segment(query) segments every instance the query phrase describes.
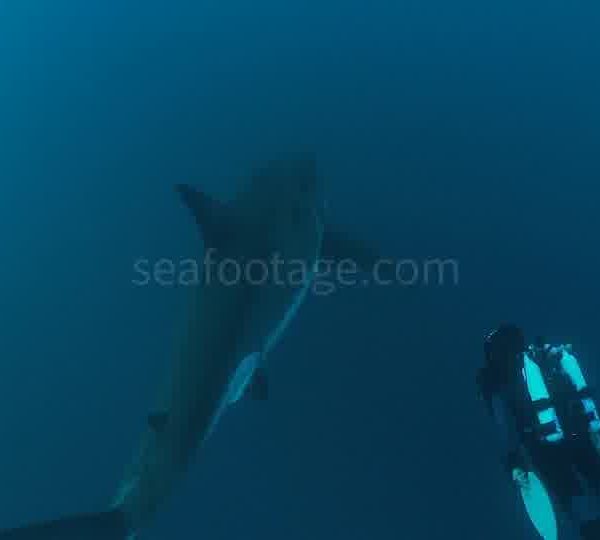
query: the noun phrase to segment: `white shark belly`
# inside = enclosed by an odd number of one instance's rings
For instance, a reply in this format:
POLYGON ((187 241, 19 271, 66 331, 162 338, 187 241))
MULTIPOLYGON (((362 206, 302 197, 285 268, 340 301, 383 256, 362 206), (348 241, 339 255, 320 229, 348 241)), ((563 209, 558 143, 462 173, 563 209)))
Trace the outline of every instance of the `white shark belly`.
POLYGON ((280 340, 292 321, 296 316, 300 308, 306 299, 312 285, 314 277, 314 271, 310 277, 299 292, 296 295, 293 301, 286 311, 283 317, 269 335, 265 344, 263 354, 265 355, 271 351, 280 340))
POLYGON ((312 285, 315 273, 312 271, 310 277, 293 299, 291 303, 281 319, 275 326, 273 330, 268 336, 262 351, 258 351, 250 354, 243 358, 233 375, 227 390, 224 402, 217 414, 210 431, 212 431, 218 422, 227 406, 235 403, 243 397, 247 388, 251 382, 255 371, 261 364, 266 354, 271 351, 281 338, 297 314, 300 308, 306 299, 312 285))
POLYGON ((316 249, 313 253, 314 257, 311 270, 307 277, 306 281, 299 292, 295 296, 282 318, 267 338, 263 351, 263 357, 273 349, 280 340, 306 299, 315 279, 320 258, 324 231, 324 227, 318 215, 315 215, 315 220, 317 239, 316 249))

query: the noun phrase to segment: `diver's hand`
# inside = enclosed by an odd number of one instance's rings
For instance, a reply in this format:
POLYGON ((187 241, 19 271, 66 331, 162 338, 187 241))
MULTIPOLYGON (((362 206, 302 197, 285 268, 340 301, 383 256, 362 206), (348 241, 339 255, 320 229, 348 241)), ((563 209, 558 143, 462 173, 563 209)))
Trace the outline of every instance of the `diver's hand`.
POLYGON ((515 468, 512 472, 512 476, 513 480, 519 488, 525 488, 529 483, 529 473, 521 468, 515 468))
POLYGON ((521 469, 519 470, 525 471, 529 470, 528 462, 523 452, 520 448, 515 450, 511 451, 506 454, 504 463, 506 471, 510 474, 516 469, 521 469))

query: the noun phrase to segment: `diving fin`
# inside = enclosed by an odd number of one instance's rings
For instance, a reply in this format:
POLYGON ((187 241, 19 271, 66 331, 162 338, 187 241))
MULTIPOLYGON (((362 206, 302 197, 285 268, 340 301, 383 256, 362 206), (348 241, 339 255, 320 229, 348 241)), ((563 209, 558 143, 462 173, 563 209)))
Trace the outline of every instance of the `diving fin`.
POLYGON ((528 515, 532 523, 539 534, 544 540, 557 540, 557 524, 556 517, 552 501, 545 487, 537 475, 533 471, 525 472, 519 469, 513 469, 513 479, 519 489, 528 515))
POLYGON ((22 527, 0 532, 0 540, 126 540, 129 534, 124 514, 120 510, 116 509, 110 511, 61 519, 54 521, 22 527))
POLYGON ((600 540, 600 518, 595 519, 587 522, 582 525, 580 531, 581 536, 583 540, 600 540))

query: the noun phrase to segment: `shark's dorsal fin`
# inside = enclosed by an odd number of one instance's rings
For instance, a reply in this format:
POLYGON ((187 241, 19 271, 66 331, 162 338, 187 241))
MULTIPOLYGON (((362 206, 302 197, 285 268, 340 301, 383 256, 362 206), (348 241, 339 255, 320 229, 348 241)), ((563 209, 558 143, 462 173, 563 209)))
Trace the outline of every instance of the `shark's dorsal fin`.
POLYGON ((167 412, 163 411, 152 413, 148 416, 148 423, 152 430, 158 433, 162 432, 168 422, 169 417, 167 412))
POLYGON ((226 206, 203 192, 185 184, 180 184, 176 186, 176 190, 183 202, 192 214, 201 231, 204 241, 207 246, 213 247, 219 244, 221 239, 227 235, 227 231, 230 230, 231 220, 230 214, 226 206))

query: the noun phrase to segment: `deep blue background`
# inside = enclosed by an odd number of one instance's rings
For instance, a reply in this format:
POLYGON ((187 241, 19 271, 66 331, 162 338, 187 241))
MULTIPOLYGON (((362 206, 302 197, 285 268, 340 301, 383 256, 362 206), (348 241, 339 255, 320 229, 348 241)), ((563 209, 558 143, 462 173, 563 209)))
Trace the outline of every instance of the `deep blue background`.
POLYGON ((132 262, 138 257, 182 257, 194 253, 198 235, 171 190, 174 182, 189 181, 218 196, 230 196, 258 159, 309 146, 317 151, 334 219, 373 242, 386 256, 453 257, 460 261, 459 287, 349 289, 308 303, 273 359, 272 398, 268 404, 248 403, 230 413, 207 445, 188 480, 147 538, 306 540, 533 538, 519 504, 502 476, 491 430, 472 385, 483 333, 504 318, 518 321, 531 333, 573 342, 593 381, 598 381, 600 264, 597 240, 600 166, 600 10, 594 2, 379 1, 375 2, 276 1, 136 2, 0 2, 0 194, 1 296, 0 431, 0 527, 106 507, 136 444, 184 320, 185 290, 133 287, 132 262))

